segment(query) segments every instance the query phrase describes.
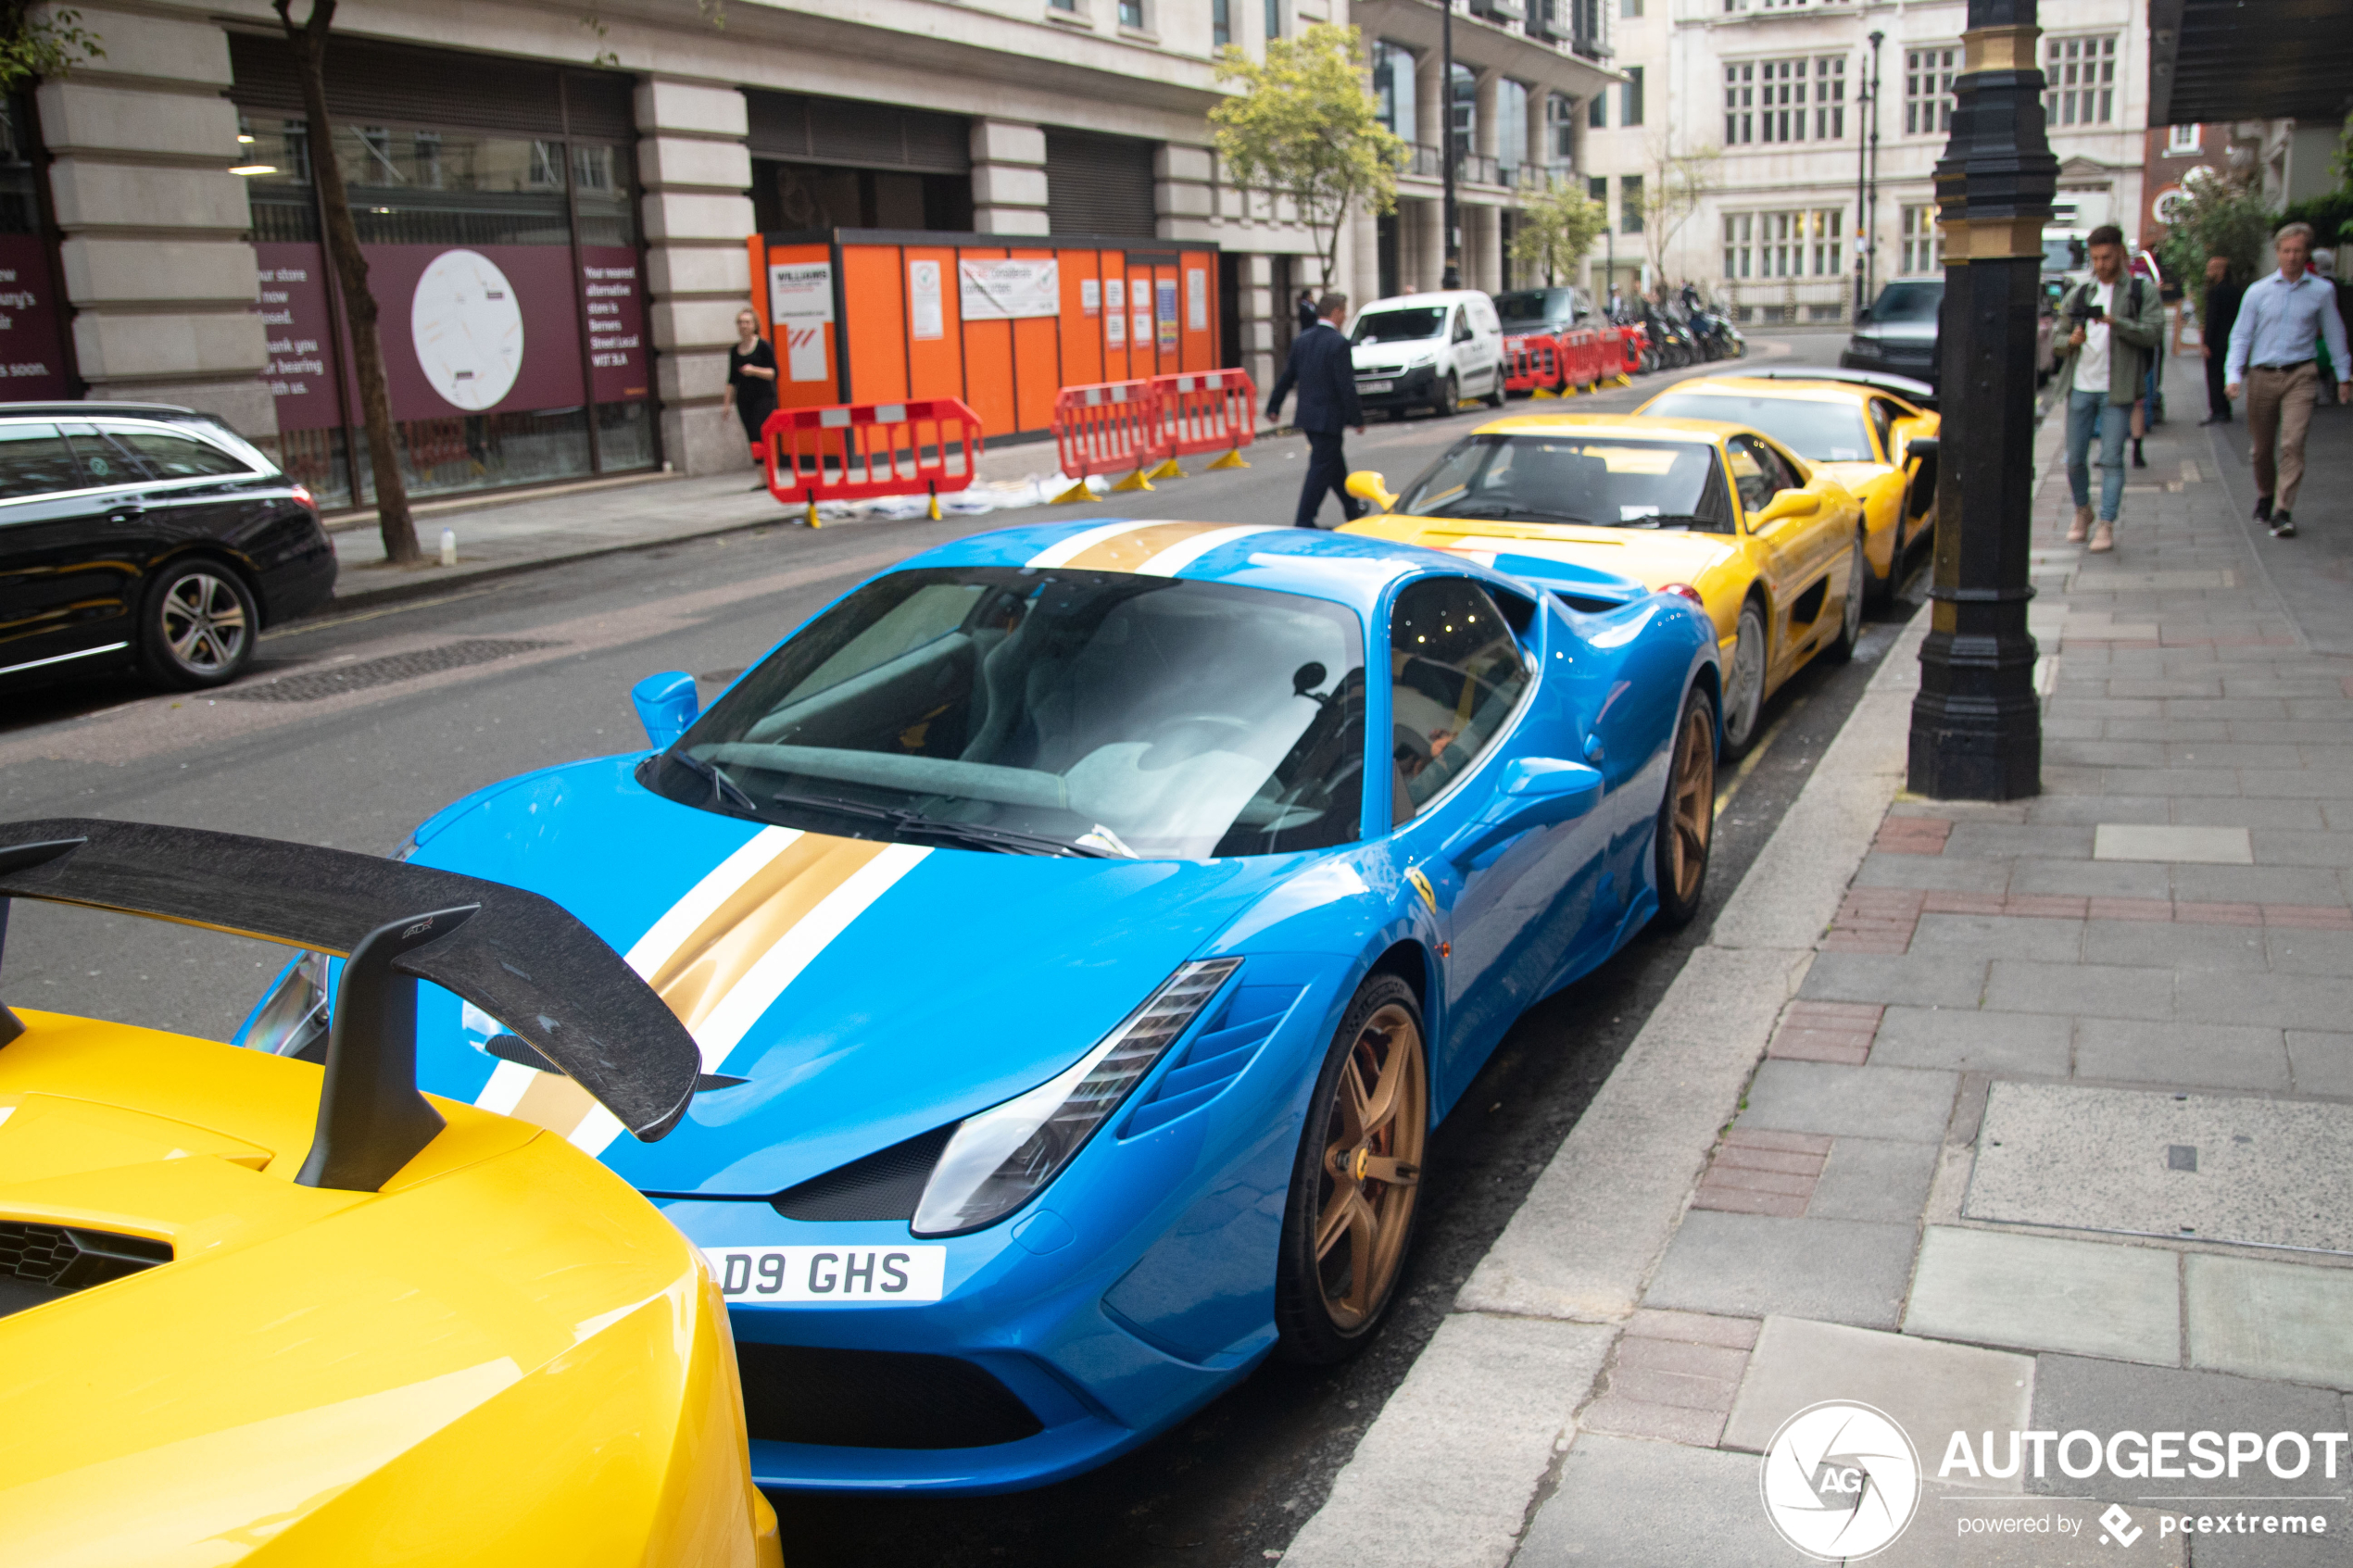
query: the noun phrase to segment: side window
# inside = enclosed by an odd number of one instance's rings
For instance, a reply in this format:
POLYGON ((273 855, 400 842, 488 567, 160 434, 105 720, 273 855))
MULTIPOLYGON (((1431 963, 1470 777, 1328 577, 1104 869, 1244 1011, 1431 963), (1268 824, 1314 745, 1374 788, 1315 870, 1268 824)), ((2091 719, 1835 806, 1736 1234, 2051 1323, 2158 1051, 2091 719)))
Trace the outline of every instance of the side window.
POLYGON ((1869 404, 1869 411, 1879 447, 1884 460, 1892 462, 1897 458, 1892 445, 1892 428, 1898 412, 1894 404, 1883 398, 1871 398, 1869 404))
POLYGON ((86 487, 65 441, 54 424, 43 423, 0 424, 0 499, 20 498, 86 487))
POLYGON ((1774 474, 1778 465, 1762 443, 1747 435, 1735 435, 1726 441, 1731 480, 1744 511, 1754 513, 1763 509, 1779 487, 1774 474))
POLYGON ((1523 654, 1501 609, 1479 584, 1457 577, 1416 582, 1401 591, 1392 612, 1390 633, 1393 822, 1409 821, 1485 749, 1518 702, 1529 681, 1523 654))
POLYGON ((103 487, 145 483, 147 476, 139 463, 106 438, 83 425, 67 436, 82 486, 103 487))
POLYGON ((1454 312, 1453 326, 1452 337, 1453 341, 1458 343, 1470 341, 1473 334, 1466 313, 1462 307, 1457 306, 1454 312))
POLYGON ((156 481, 245 474, 251 471, 244 462, 195 437, 145 429, 106 426, 106 434, 145 470, 147 477, 156 481))

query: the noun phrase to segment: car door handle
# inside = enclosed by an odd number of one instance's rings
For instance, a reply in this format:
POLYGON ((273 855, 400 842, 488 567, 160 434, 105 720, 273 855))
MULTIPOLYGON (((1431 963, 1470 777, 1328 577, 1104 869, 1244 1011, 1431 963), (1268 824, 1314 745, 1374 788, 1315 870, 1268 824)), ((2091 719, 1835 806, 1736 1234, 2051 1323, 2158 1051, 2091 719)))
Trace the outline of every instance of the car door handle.
POLYGON ((132 521, 143 516, 146 508, 142 502, 120 503, 107 513, 108 521, 118 522, 132 521))

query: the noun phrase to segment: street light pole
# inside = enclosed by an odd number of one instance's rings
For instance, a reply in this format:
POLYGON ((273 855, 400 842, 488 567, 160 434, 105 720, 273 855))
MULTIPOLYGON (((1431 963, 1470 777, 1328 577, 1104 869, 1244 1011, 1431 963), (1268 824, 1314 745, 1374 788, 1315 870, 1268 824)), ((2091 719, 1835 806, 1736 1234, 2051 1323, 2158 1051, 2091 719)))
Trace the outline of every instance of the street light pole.
POLYGON ((1885 34, 1875 30, 1869 36, 1872 53, 1869 107, 1869 175, 1865 205, 1865 220, 1862 233, 1866 269, 1866 300, 1875 293, 1876 245, 1876 188, 1880 132, 1880 103, 1881 88, 1881 53, 1885 34))
POLYGON ((1931 629, 1920 652, 1921 685, 1911 710, 1908 787, 1931 798, 2007 800, 2039 794, 2040 712, 2032 681, 2037 647, 2027 629, 2034 370, 2042 228, 2049 219, 2057 167, 2045 136, 2042 74, 2036 65, 2036 0, 1969 0, 1963 72, 1955 80, 1951 139, 1934 171, 1946 280, 1939 332, 1942 439, 1937 458, 1935 556, 1931 629))
POLYGON ((1454 290, 1462 288, 1459 223, 1456 193, 1453 58, 1452 49, 1452 17, 1454 0, 1437 0, 1441 12, 1441 128, 1442 220, 1444 231, 1442 289, 1454 290))
POLYGON ((1851 313, 1852 320, 1859 324, 1868 301, 1866 292, 1867 213, 1866 203, 1869 142, 1863 112, 1872 88, 1862 81, 1858 60, 1856 102, 1857 119, 1857 148, 1856 223, 1854 240, 1854 296, 1851 313))

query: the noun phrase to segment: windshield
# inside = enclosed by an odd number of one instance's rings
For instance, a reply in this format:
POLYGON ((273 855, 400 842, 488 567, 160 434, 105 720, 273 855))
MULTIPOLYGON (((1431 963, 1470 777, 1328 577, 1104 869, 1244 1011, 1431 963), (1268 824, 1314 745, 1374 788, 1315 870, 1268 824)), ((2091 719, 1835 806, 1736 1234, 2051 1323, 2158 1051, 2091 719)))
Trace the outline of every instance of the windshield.
POLYGON ((1444 307, 1416 307, 1367 311, 1357 320, 1351 341, 1356 344, 1369 344, 1427 340, 1440 335, 1444 327, 1447 312, 1444 307))
POLYGON ((1573 436, 1481 434, 1463 439, 1413 483, 1395 509, 1404 515, 1545 523, 1694 528, 1721 531, 1730 526, 1711 445, 1699 442, 1573 436))
POLYGON ((1681 392, 1667 394, 1642 409, 1649 416, 1724 420, 1764 433, 1804 458, 1815 461, 1873 461, 1873 451, 1859 407, 1848 401, 1830 402, 1782 397, 1681 392))
POLYGON ((1575 314, 1574 290, 1565 287, 1508 292, 1494 296, 1495 307, 1506 330, 1571 320, 1575 314))
POLYGON ((745 677, 642 776, 661 795, 706 809, 817 831, 1024 852, 1197 858, 1284 852, 1347 843, 1359 837, 1365 674, 1358 618, 1338 604, 1265 590, 1123 573, 970 567, 899 571, 864 585, 814 621, 745 677))
POLYGON ((1876 322, 1908 321, 1931 321, 1936 319, 1944 290, 1943 282, 1894 282, 1886 286, 1872 307, 1872 320, 1876 322))

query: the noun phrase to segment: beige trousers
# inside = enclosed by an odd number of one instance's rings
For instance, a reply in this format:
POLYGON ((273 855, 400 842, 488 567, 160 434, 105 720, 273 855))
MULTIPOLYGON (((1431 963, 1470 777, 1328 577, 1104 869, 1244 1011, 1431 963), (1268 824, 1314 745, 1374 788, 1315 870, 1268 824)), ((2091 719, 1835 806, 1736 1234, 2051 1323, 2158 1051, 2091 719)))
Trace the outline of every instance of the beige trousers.
POLYGON ((2276 510, 2292 510, 2304 471, 2304 446, 2317 393, 2318 374, 2316 364, 2309 360, 2288 370, 2251 368, 2247 373, 2247 424, 2252 445, 2252 462, 2258 494, 2271 498, 2276 510))

